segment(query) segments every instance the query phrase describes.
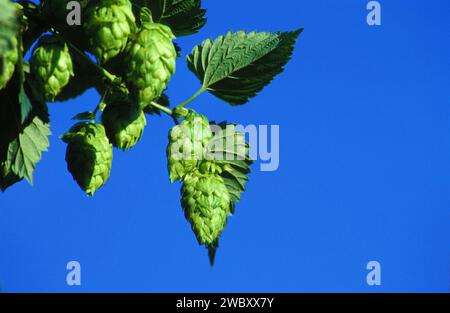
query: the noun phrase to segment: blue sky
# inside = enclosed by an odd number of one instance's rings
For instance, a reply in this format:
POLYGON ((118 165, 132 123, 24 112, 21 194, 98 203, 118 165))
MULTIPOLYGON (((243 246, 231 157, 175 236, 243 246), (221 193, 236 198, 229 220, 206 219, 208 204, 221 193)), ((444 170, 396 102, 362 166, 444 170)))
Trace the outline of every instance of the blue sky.
MULTIPOLYGON (((444 0, 426 1, 382 1, 382 26, 369 27, 366 22, 366 0, 324 1, 286 0, 282 1, 230 0, 223 4, 210 0, 203 2, 208 11, 209 22, 199 34, 178 40, 185 54, 207 37, 215 37, 229 30, 291 30, 305 26, 287 70, 246 106, 233 107, 205 93, 191 106, 211 119, 247 124, 280 125, 280 168, 274 172, 259 172, 259 161, 254 164, 248 188, 223 234, 214 269, 210 267, 205 249, 198 245, 179 205, 179 184, 169 184, 165 155, 167 135, 173 121, 166 117, 150 117, 141 143, 128 153, 116 151, 110 181, 92 198, 86 198, 65 168, 65 145, 57 138, 74 123, 69 119, 75 114, 95 107, 99 96, 92 90, 71 102, 49 104, 52 122, 51 148, 38 165, 33 188, 24 181, 0 195, 0 287, 7 292, 284 292, 449 292, 450 242, 450 79, 449 2, 444 0), (73 259, 81 263, 82 286, 66 285, 66 264, 73 259), (366 265, 371 259, 381 263, 382 286, 366 285, 366 265)), ((199 83, 181 58, 169 91, 173 104, 183 101, 199 88, 199 83)))

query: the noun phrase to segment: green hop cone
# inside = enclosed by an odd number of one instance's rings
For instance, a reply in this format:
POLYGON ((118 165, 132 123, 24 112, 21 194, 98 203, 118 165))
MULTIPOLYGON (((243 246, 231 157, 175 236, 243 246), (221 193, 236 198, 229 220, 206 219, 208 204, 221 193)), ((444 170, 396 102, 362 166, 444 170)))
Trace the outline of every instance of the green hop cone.
POLYGON ((93 196, 96 191, 109 179, 113 155, 112 150, 112 146, 109 142, 104 129, 103 125, 90 122, 82 122, 73 126, 67 133, 62 136, 62 140, 68 144, 66 152, 66 158, 68 169, 77 183, 89 196, 93 196))
POLYGON ((175 71, 176 60, 177 54, 172 39, 175 38, 170 28, 164 25, 147 21, 142 23, 142 26, 136 37, 130 44, 127 49, 127 54, 126 63, 128 67, 126 77, 127 83, 130 89, 140 106, 144 108, 152 101, 160 96, 167 87, 167 85, 175 71))
POLYGON ((22 6, 18 3, 3 0, 1 9, 3 10, 0 23, 0 28, 2 29, 2 33, 0 36, 0 49, 2 52, 0 55, 0 90, 6 87, 6 86, 11 79, 14 73, 16 64, 19 58, 19 49, 17 34, 17 27, 21 21, 21 19, 25 18, 22 13, 22 6))
POLYGON ((146 120, 144 112, 140 109, 127 103, 120 103, 112 103, 107 105, 102 115, 102 123, 105 127, 106 133, 111 143, 116 147, 122 150, 127 150, 133 147, 141 138, 146 124, 146 120))
POLYGON ((15 68, 15 66, 18 60, 18 42, 16 37, 12 37, 11 40, 12 47, 6 51, 6 53, 0 58, 0 62, 3 62, 0 67, 1 71, 0 72, 0 89, 3 89, 7 84, 13 75, 15 68))
POLYGON ((208 248, 211 265, 214 261, 215 252, 218 246, 218 239, 226 225, 227 219, 231 214, 231 202, 229 193, 222 179, 219 175, 210 173, 203 173, 196 171, 186 176, 181 191, 181 202, 186 218, 191 224, 193 230, 199 243, 204 245, 208 248))
POLYGON ((30 64, 31 72, 36 82, 36 86, 42 93, 47 101, 54 101, 55 98, 69 82, 71 77, 74 76, 72 59, 68 47, 65 43, 61 43, 55 36, 48 35, 41 38, 31 57, 30 64))
POLYGON ((185 176, 195 170, 204 157, 205 149, 212 137, 212 133, 207 118, 192 111, 191 110, 182 123, 172 128, 169 134, 169 142, 167 150, 168 166, 169 174, 171 182, 178 180, 183 180, 185 176))
POLYGON ((132 11, 132 3, 128 0, 108 0, 104 1, 94 0, 89 3, 85 11, 84 18, 84 22, 83 26, 86 33, 89 37, 90 45, 93 53, 101 64, 116 56, 126 48, 129 37, 135 30, 135 18, 132 11))

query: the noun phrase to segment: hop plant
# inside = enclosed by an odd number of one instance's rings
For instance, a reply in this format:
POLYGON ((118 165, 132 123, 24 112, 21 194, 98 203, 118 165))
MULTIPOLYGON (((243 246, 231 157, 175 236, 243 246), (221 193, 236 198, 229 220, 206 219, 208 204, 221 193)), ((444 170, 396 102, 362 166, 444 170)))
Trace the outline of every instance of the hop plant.
POLYGON ((128 0, 107 0, 105 1, 96 0, 89 2, 84 15, 85 21, 83 25, 85 31, 88 35, 91 48, 92 51, 100 63, 104 63, 110 59, 116 56, 124 50, 127 44, 129 37, 135 29, 135 18, 132 11, 132 3, 128 0))
POLYGON ((74 76, 72 59, 67 44, 63 43, 57 38, 51 35, 42 37, 33 53, 30 63, 31 71, 37 87, 47 101, 53 101, 55 98, 69 82, 71 77, 74 76))
POLYGON ((229 193, 222 179, 219 175, 210 173, 203 173, 196 171, 187 175, 184 181, 181 192, 182 197, 181 202, 185 215, 186 219, 190 222, 199 244, 207 246, 209 252, 210 262, 213 263, 216 249, 218 245, 218 239, 222 232, 226 224, 228 216, 231 215, 231 201, 229 193))
POLYGON ((0 27, 2 31, 0 35, 0 90, 6 86, 14 74, 16 64, 19 58, 18 39, 14 34, 17 34, 18 28, 18 24, 26 19, 26 16, 22 16, 22 6, 18 3, 14 3, 9 1, 3 0, 5 5, 0 16, 0 27), (9 32, 12 36, 6 36, 9 32))
POLYGON ((172 106, 167 89, 168 84, 175 72, 176 59, 182 48, 173 39, 197 33, 206 23, 205 13, 200 0, 81 0, 76 3, 68 0, 18 1, 20 10, 15 12, 12 0, 0 0, 0 141, 0 189, 4 191, 14 184, 25 179, 32 183, 35 169, 43 154, 49 148, 50 120, 46 102, 64 102, 95 88, 101 100, 92 104, 92 110, 79 113, 73 119, 79 121, 60 138, 67 144, 66 155, 67 167, 76 182, 88 196, 92 196, 110 177, 114 147, 127 151, 140 141, 148 119, 167 114, 176 125, 170 129, 167 150, 167 166, 171 182, 181 181, 181 205, 199 243, 207 247, 211 264, 214 260, 220 237, 230 215, 234 213, 236 204, 245 190, 251 163, 248 143, 232 122, 210 123, 207 117, 194 111, 190 106, 202 93, 208 92, 233 106, 245 104, 265 88, 282 71, 292 56, 294 45, 302 29, 290 32, 229 32, 214 39, 207 39, 195 46, 186 59, 188 68, 200 82, 201 88, 180 104, 172 106), (78 21, 81 17, 82 25, 72 25, 69 21, 78 21), (38 41, 28 60, 30 47, 38 41), (70 9, 69 3, 82 10, 70 9), (93 53, 96 59, 86 52, 93 53))
POLYGON ((0 89, 3 89, 7 84, 13 75, 15 68, 15 66, 18 60, 18 44, 16 36, 11 38, 11 43, 12 47, 6 51, 6 52, 3 56, 3 60, 0 60, 0 62, 3 61, 3 63, 2 67, 0 67, 2 70, 0 73, 0 89))
POLYGON ((82 122, 73 126, 67 133, 62 136, 62 140, 68 144, 66 152, 66 158, 68 169, 77 183, 89 196, 93 196, 96 191, 109 179, 113 155, 112 150, 112 146, 109 142, 104 129, 103 125, 90 122, 82 122))
POLYGON ((175 71, 175 66, 177 54, 175 47, 172 41, 175 37, 171 30, 168 26, 161 24, 152 22, 150 16, 147 20, 143 20, 141 28, 127 49, 127 83, 131 90, 139 105, 144 108, 150 104, 150 102, 159 97, 166 88, 168 83, 175 71))
POLYGON ((172 128, 169 134, 169 143, 167 149, 169 174, 171 182, 184 179, 186 175, 197 169, 199 163, 204 157, 205 149, 212 137, 212 133, 210 128, 208 119, 204 116, 192 111, 190 111, 182 123, 172 128))
POLYGON ((131 148, 141 139, 146 123, 145 115, 141 109, 135 106, 125 102, 115 102, 107 105, 102 115, 102 124, 104 125, 106 133, 111 143, 116 147, 122 150, 127 150, 131 148))

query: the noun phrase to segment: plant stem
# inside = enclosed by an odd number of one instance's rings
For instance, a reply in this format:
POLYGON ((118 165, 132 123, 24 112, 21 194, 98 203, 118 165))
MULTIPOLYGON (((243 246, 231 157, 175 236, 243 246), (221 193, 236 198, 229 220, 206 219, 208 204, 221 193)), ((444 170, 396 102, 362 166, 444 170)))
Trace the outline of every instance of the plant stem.
POLYGON ((171 116, 172 116, 173 112, 172 110, 157 103, 153 101, 149 103, 151 104, 150 105, 171 116))
POLYGON ((202 88, 197 91, 194 95, 187 100, 177 106, 178 107, 184 107, 190 103, 194 100, 201 94, 206 90, 203 86, 202 88))
POLYGON ((97 114, 99 110, 103 111, 105 107, 105 106, 104 102, 106 97, 110 90, 110 88, 108 87, 101 97, 100 101, 97 105, 94 111, 93 110, 94 119, 97 114), (102 106, 103 103, 103 108, 102 106))
POLYGON ((74 50, 77 54, 81 56, 87 61, 94 67, 95 67, 97 71, 105 77, 111 83, 116 84, 118 77, 110 73, 105 69, 101 67, 97 64, 87 55, 81 51, 73 44, 69 41, 65 40, 72 50, 74 50))
POLYGON ((169 115, 173 120, 176 125, 180 124, 179 123, 177 119, 174 115, 172 110, 157 103, 153 101, 149 103, 151 104, 150 105, 156 108, 169 115))
POLYGON ((100 66, 95 62, 75 45, 60 34, 59 31, 54 28, 52 28, 53 33, 54 33, 58 36, 62 37, 69 47, 86 61, 98 71, 101 75, 107 79, 109 84, 113 85, 118 88, 124 93, 128 93, 128 90, 126 86, 122 83, 120 78, 100 66))

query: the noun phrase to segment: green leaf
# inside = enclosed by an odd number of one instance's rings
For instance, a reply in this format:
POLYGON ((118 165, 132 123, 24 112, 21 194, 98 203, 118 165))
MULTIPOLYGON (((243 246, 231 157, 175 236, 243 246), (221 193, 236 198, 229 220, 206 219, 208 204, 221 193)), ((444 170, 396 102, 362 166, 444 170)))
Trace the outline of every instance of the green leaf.
POLYGON ((221 176, 230 194, 232 202, 232 210, 234 210, 235 202, 239 202, 241 193, 246 191, 245 184, 248 180, 248 175, 250 172, 250 166, 253 162, 249 156, 249 146, 245 139, 244 134, 237 131, 235 125, 223 123, 216 124, 212 123, 211 126, 213 130, 215 125, 219 126, 220 130, 215 132, 213 139, 209 142, 206 153, 205 152, 206 159, 212 160, 221 167, 222 171, 221 176))
POLYGON ((204 89, 209 91, 216 96, 232 105, 241 105, 247 102, 271 82, 275 76, 282 72, 285 66, 291 58, 296 40, 303 29, 290 32, 255 32, 247 33, 243 31, 235 33, 230 32, 223 36, 218 37, 214 42, 210 38, 194 48, 191 54, 187 57, 189 69, 198 77, 202 84, 204 89))
MULTIPOLYGON (((170 102, 169 98, 167 94, 163 93, 161 96, 154 100, 154 101, 162 106, 163 106, 168 108, 170 106, 170 102)), ((152 106, 147 106, 143 108, 144 113, 151 115, 154 114, 161 115, 161 111, 152 106)))
POLYGON ((23 124, 27 118, 32 109, 32 105, 30 100, 27 95, 23 86, 21 86, 19 92, 18 99, 20 106, 20 123, 23 124))
POLYGON ((42 152, 48 150, 49 144, 48 136, 51 134, 49 124, 45 124, 37 115, 18 135, 9 145, 7 159, 11 164, 12 172, 16 174, 19 178, 25 177, 32 185, 33 179, 33 173, 37 163, 41 158, 42 152))
POLYGON ((47 150, 49 143, 47 138, 50 134, 49 126, 48 113, 44 104, 27 80, 23 86, 19 86, 19 75, 16 73, 13 77, 12 82, 4 89, 0 91, 0 133, 0 189, 4 190, 13 184, 25 178, 31 183, 33 178, 32 175, 37 163, 41 158, 42 152, 47 150), (22 97, 27 97, 31 105, 31 109, 23 123, 21 123, 21 104, 19 101, 19 95, 22 91, 22 97))
POLYGON ((165 24, 171 28, 174 34, 178 37, 190 35, 198 32, 206 23, 206 17, 205 19, 206 10, 201 8, 201 0, 134 0, 133 3, 137 9, 144 7, 148 7, 152 12, 154 22, 165 24))

